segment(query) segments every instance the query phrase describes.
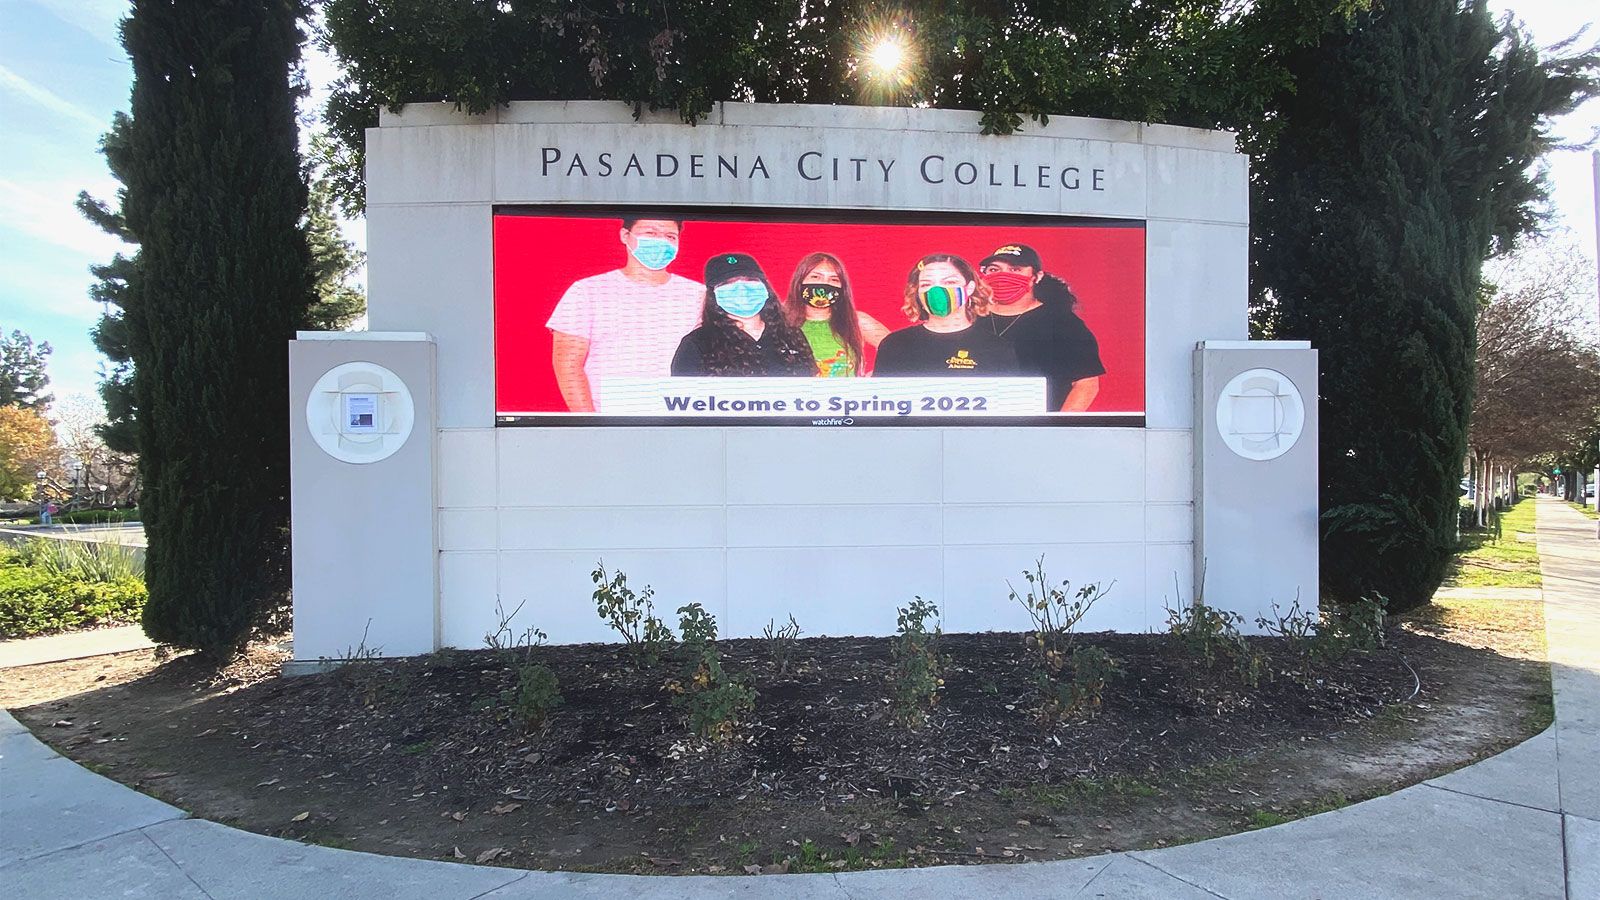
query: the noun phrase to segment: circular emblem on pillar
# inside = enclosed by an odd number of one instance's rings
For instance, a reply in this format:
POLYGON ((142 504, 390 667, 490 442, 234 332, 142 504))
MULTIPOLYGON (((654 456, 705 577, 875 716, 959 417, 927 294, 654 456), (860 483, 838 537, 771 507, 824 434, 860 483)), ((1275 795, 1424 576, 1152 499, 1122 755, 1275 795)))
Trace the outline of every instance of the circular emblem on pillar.
POLYGON ((1246 459, 1262 461, 1274 459, 1289 451, 1299 439, 1305 423, 1305 411, 1301 394, 1292 381, 1282 373, 1268 368, 1253 368, 1240 373, 1230 380, 1218 395, 1215 416, 1217 428, 1224 442, 1235 454, 1246 459))
POLYGON ((398 451, 405 443, 413 428, 415 411, 412 395, 400 377, 385 367, 371 362, 359 361, 341 364, 324 373, 313 386, 306 400, 305 414, 307 426, 318 446, 335 459, 352 464, 366 464, 381 461, 398 451))

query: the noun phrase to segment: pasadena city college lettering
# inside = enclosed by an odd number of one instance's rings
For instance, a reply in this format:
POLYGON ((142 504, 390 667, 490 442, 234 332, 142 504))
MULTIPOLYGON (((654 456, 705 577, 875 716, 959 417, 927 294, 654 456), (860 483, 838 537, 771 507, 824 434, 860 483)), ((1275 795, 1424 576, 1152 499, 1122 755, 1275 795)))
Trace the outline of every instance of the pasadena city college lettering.
POLYGON ((1107 169, 1100 167, 1087 167, 1068 162, 1048 163, 956 158, 934 152, 911 160, 877 157, 843 157, 809 149, 789 159, 771 158, 763 154, 641 153, 609 150, 587 153, 546 145, 540 149, 540 172, 543 177, 592 178, 775 180, 790 178, 803 182, 875 183, 888 186, 909 181, 930 185, 948 184, 1018 189, 1104 192, 1107 188, 1107 169))

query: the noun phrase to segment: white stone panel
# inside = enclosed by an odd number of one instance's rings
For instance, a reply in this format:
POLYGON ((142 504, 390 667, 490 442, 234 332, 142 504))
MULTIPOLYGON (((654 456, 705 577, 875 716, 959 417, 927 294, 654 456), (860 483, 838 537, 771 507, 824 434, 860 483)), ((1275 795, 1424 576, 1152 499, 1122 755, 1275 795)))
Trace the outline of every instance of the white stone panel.
POLYGON ((807 635, 888 635, 895 631, 896 610, 918 595, 934 601, 940 592, 940 550, 936 547, 807 548, 791 549, 728 550, 728 592, 731 602, 724 633, 730 636, 755 636, 771 618, 783 624, 791 612, 807 635))
POLYGON ((1193 483, 1193 440, 1190 430, 1146 429, 1146 500, 1153 502, 1191 502, 1193 483))
POLYGON ((972 545, 1030 543, 1126 543, 1143 541, 1145 532, 1144 505, 1140 503, 1092 503, 1052 504, 993 504, 981 505, 949 504, 944 507, 946 545, 953 547, 972 545))
POLYGON ((1152 503, 1145 506, 1145 531, 1142 538, 1154 544, 1187 543, 1193 541, 1194 515, 1192 503, 1152 503))
POLYGON ((1026 582, 1021 573, 1035 569, 1035 561, 1042 556, 1046 577, 1053 586, 1070 580, 1073 590, 1090 583, 1099 583, 1106 593, 1080 625, 1080 631, 1114 630, 1141 631, 1145 624, 1144 589, 1144 544, 1057 544, 1023 543, 1005 546, 947 546, 944 556, 945 586, 945 629, 952 632, 1020 631, 1029 627, 1030 620, 1020 604, 1010 599, 1007 581, 1021 593, 1026 593, 1026 582))
MULTIPOLYGON (((727 102, 716 104, 699 126, 759 126, 767 128, 843 128, 980 135, 982 118, 974 111, 811 104, 763 104, 727 102)), ((514 101, 479 114, 468 114, 449 102, 407 104, 401 111, 380 110, 380 125, 386 129, 449 125, 524 124, 681 124, 681 118, 673 110, 642 111, 636 120, 633 105, 615 101, 514 101)), ((1236 150, 1236 136, 1229 132, 1156 124, 1053 115, 1045 125, 1026 119, 1017 134, 1028 136, 1136 143, 1229 153, 1236 150)))
MULTIPOLYGON (((496 626, 497 572, 497 554, 490 552, 444 552, 439 555, 440 646, 462 649, 481 649, 484 645, 484 636, 496 626)), ((525 609, 512 624, 520 631, 530 626, 532 616, 525 609)), ((518 601, 514 599, 504 605, 509 614, 515 610, 518 601)))
POLYGON ((1152 219, 1190 220, 1240 224, 1248 224, 1248 158, 1240 154, 1164 146, 1146 146, 1150 198, 1147 215, 1152 219))
POLYGON ((720 506, 623 506, 506 508, 499 511, 501 548, 505 550, 587 550, 602 552, 611 549, 673 549, 719 547, 726 541, 725 510, 720 506))
POLYGON ((441 508, 464 507, 490 508, 496 505, 496 451, 495 430, 486 428, 469 430, 442 430, 439 435, 438 501, 441 508))
POLYGON ((492 255, 492 208, 487 205, 435 205, 419 206, 369 206, 367 213, 369 318, 372 330, 425 331, 433 336, 437 345, 438 399, 437 419, 441 428, 494 426, 494 405, 492 255))
MULTIPOLYGON (((719 549, 694 550, 613 550, 600 554, 590 551, 506 551, 499 555, 499 594, 508 609, 524 601, 529 623, 545 631, 553 643, 569 643, 620 640, 597 615, 592 596, 595 588, 590 575, 601 558, 611 573, 621 570, 627 574, 629 586, 638 594, 647 585, 656 589, 655 614, 677 630, 677 608, 697 601, 720 622, 726 621, 727 597, 723 551, 719 549)), ((467 621, 484 622, 492 618, 493 598, 466 611, 467 621)))
POLYGON ((1141 429, 1052 427, 975 427, 946 429, 944 467, 945 501, 951 503, 1053 503, 1098 501, 1142 501, 1144 489, 1144 434, 1141 429))
POLYGON ((721 429, 688 427, 618 428, 501 428, 497 433, 499 448, 499 499, 502 506, 665 506, 719 504, 725 501, 724 435, 721 429))
POLYGON ((807 208, 995 211, 1143 218, 1147 207, 1144 146, 1102 141, 850 128, 845 126, 770 128, 715 125, 629 123, 608 125, 501 124, 494 127, 494 201, 509 204, 607 203, 762 206, 776 208, 807 208), (721 178, 717 157, 738 158, 735 174, 721 178), (697 177, 691 158, 698 153, 705 162, 697 177), (833 175, 833 159, 843 160, 838 178, 833 175), (637 152, 639 167, 630 173, 627 166, 637 152), (858 177, 852 159, 864 160, 858 177))
POLYGON ((441 509, 439 515, 440 551, 497 550, 496 512, 491 509, 441 509))
POLYGON ((836 547, 874 547, 927 545, 941 540, 943 524, 941 508, 938 504, 910 505, 860 505, 831 504, 817 505, 728 506, 726 511, 729 548, 836 547))
POLYGON ((1151 544, 1146 549, 1146 607, 1151 629, 1159 631, 1166 629, 1167 608, 1178 609, 1182 605, 1191 604, 1195 599, 1192 588, 1195 582, 1196 566, 1192 544, 1151 544))
POLYGON ((368 207, 400 203, 454 203, 491 201, 493 192, 493 126, 485 124, 465 124, 452 127, 391 129, 379 128, 366 130, 367 193, 368 207))
POLYGON ((1247 339, 1248 257, 1248 228, 1243 225, 1222 225, 1151 220, 1146 225, 1147 283, 1146 378, 1147 390, 1146 423, 1149 428, 1188 428, 1193 420, 1192 354, 1197 340, 1243 340, 1247 339))
POLYGON ((937 429, 891 428, 772 428, 748 427, 727 429, 728 496, 729 503, 768 504, 844 503, 850 504, 938 502, 940 498, 941 434, 937 429))

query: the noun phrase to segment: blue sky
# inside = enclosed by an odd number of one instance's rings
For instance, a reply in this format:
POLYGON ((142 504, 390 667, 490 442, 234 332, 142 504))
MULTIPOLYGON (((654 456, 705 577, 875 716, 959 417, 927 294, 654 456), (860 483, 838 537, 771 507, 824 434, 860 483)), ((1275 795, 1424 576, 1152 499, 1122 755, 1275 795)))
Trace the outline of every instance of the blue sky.
MULTIPOLYGON (((100 358, 87 337, 101 310, 87 298, 88 265, 109 259, 121 245, 80 218, 71 204, 80 189, 108 199, 116 189, 96 149, 114 111, 127 109, 131 70, 118 40, 117 24, 127 7, 126 0, 0 0, 0 328, 19 328, 55 347, 49 371, 57 398, 94 392, 100 358)), ((1594 191, 1589 152, 1566 151, 1553 154, 1549 162, 1558 217, 1555 238, 1569 242, 1592 259, 1595 251, 1594 191)), ((1594 0, 1544 0, 1540 2, 1491 3, 1499 13, 1509 11, 1523 21, 1542 45, 1564 39, 1597 18, 1594 0)), ((1600 130, 1600 103, 1591 103, 1558 125, 1567 140, 1584 140, 1600 130)), ((306 61, 313 89, 325 87, 335 73, 328 58, 313 52, 306 61)), ((359 223, 352 223, 351 237, 361 242, 359 223)))

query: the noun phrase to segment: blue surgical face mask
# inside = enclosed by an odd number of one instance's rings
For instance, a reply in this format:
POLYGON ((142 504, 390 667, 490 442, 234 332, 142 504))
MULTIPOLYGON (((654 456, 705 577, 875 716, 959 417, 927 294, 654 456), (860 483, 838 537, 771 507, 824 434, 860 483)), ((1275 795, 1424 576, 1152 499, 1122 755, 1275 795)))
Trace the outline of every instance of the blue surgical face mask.
POLYGON ((675 242, 658 237, 642 236, 636 240, 636 245, 631 251, 634 258, 642 265, 649 269, 657 271, 664 269, 674 260, 679 249, 675 242))
POLYGON ((758 314, 763 308, 769 298, 768 290, 763 283, 751 281, 736 281, 718 285, 714 289, 714 295, 718 306, 730 315, 737 317, 749 317, 758 314))

